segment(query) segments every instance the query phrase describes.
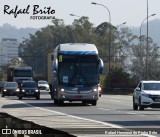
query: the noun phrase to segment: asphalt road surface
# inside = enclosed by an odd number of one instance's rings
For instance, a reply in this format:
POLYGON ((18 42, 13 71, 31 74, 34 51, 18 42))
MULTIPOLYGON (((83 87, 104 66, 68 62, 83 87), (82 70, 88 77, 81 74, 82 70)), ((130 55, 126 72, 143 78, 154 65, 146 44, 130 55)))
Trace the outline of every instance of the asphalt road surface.
MULTIPOLYGON (((81 102, 71 102, 73 103, 65 102, 64 106, 59 106, 55 105, 48 92, 41 92, 41 96, 40 100, 36 100, 35 98, 23 98, 21 101, 36 107, 40 107, 44 109, 49 110, 57 111, 63 113, 80 117, 109 123, 120 126, 125 128, 138 130, 142 128, 144 132, 148 129, 152 129, 154 136, 154 131, 160 131, 160 108, 155 109, 148 108, 143 111, 138 111, 140 110, 134 111, 132 108, 132 96, 118 95, 102 95, 99 99, 97 106, 87 105, 83 106, 81 102)), ((18 98, 16 97, 5 97, 11 100, 18 100, 18 98)))

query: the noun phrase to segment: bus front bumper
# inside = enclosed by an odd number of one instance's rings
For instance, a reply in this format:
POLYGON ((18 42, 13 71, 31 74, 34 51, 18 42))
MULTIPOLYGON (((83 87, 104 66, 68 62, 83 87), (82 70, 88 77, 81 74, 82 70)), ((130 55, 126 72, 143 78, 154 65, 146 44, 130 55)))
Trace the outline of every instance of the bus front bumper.
POLYGON ((61 92, 58 97, 59 100, 68 101, 83 101, 88 100, 86 101, 91 100, 91 101, 94 100, 98 100, 99 98, 99 93, 95 92, 83 94, 72 94, 64 92, 61 92))

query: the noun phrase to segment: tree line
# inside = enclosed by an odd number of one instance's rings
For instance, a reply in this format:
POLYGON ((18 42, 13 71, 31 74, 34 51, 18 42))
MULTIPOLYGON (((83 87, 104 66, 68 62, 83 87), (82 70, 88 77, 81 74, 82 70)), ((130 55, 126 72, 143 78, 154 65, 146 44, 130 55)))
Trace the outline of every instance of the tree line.
POLYGON ((147 44, 147 37, 144 35, 140 36, 134 35, 128 27, 124 26, 119 28, 107 22, 102 23, 96 27, 89 21, 88 17, 82 17, 78 19, 75 19, 71 25, 65 25, 64 20, 56 19, 52 21, 53 24, 43 28, 37 31, 34 35, 30 33, 30 38, 25 39, 24 41, 20 43, 19 50, 19 55, 23 60, 25 64, 32 66, 35 72, 39 77, 43 77, 47 79, 47 57, 48 51, 52 50, 58 45, 64 43, 91 43, 96 45, 98 49, 100 57, 103 59, 105 66, 104 75, 102 75, 101 81, 105 87, 106 86, 108 74, 108 62, 110 57, 111 68, 110 72, 111 82, 111 87, 123 87, 128 86, 126 85, 132 85, 140 80, 146 80, 146 71, 147 73, 147 78, 152 79, 159 80, 160 78, 159 70, 160 66, 160 62, 159 57, 160 57, 159 50, 159 46, 153 41, 151 37, 148 37, 148 47, 147 44), (109 57, 109 50, 111 55, 109 57), (128 84, 128 81, 132 83, 128 84), (117 84, 121 82, 123 84, 117 84), (147 70, 145 69, 147 65, 147 70), (110 44, 110 51, 109 49, 110 44))

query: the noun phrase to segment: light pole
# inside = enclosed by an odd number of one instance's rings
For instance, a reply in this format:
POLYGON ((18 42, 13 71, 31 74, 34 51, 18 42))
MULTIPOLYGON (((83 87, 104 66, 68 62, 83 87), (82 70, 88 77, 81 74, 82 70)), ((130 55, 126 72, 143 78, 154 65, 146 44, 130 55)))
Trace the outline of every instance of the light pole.
POLYGON ((151 17, 156 15, 157 14, 153 14, 149 16, 144 19, 141 24, 140 29, 140 46, 141 44, 141 32, 142 26, 145 20, 147 20, 147 18, 151 17))
POLYGON ((38 64, 37 55, 38 51, 34 51, 36 59, 36 76, 37 80, 39 80, 38 71, 38 64))
POLYGON ((73 14, 68 14, 71 16, 80 17, 78 18, 82 17, 74 14, 73 14))
POLYGON ((108 53, 109 51, 108 63, 109 67, 108 68, 108 90, 110 90, 110 55, 111 41, 111 16, 110 11, 105 5, 93 2, 91 4, 95 5, 99 5, 103 7, 108 11, 109 15, 109 40, 108 53))
POLYGON ((147 1, 147 43, 146 47, 147 45, 146 50, 146 80, 148 80, 148 45, 149 47, 148 42, 148 0, 147 1))
MULTIPOLYGON (((116 33, 117 37, 119 40, 119 45, 121 45, 120 36, 119 35, 119 31, 117 29, 121 26, 126 24, 128 22, 124 22, 120 24, 116 27, 117 32, 116 30, 116 33)), ((114 46, 114 65, 113 63, 115 69, 116 60, 115 58, 116 58, 115 54, 117 49, 114 45, 113 48, 114 46)))
MULTIPOLYGON (((140 36, 139 35, 140 43, 140 59, 142 63, 142 56, 141 58, 142 54, 142 44, 141 40, 142 34, 141 33, 142 33, 141 29, 142 31, 142 26, 145 20, 149 20, 147 19, 149 18, 156 15, 157 14, 150 14, 152 15, 145 17, 147 18, 144 18, 140 26, 140 36)), ((146 50, 146 81, 148 78, 148 21, 147 23, 147 42, 146 47, 147 45, 146 50)), ((147 13, 147 15, 148 15, 148 14, 147 13)))
POLYGON ((121 23, 121 24, 117 26, 117 28, 121 26, 122 25, 126 24, 128 22, 125 22, 121 23))

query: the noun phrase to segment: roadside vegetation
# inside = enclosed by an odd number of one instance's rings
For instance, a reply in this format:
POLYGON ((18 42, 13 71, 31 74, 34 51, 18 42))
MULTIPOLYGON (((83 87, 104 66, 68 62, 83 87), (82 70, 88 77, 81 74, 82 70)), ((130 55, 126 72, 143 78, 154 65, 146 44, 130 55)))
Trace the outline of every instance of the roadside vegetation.
MULTIPOLYGON (((53 25, 48 26, 37 31, 34 35, 30 34, 30 38, 25 39, 19 46, 19 57, 22 58, 24 63, 28 65, 33 67, 35 74, 42 78, 47 79, 47 55, 49 51, 54 49, 58 44, 63 43, 92 43, 96 45, 99 51, 100 58, 102 58, 105 66, 104 73, 100 78, 102 87, 107 89, 108 75, 110 75, 111 82, 110 86, 113 90, 117 88, 126 89, 134 88, 138 81, 146 78, 146 60, 147 58, 148 74, 148 79, 159 80, 160 78, 159 67, 160 69, 160 60, 159 45, 156 44, 150 36, 148 39, 148 48, 147 45, 147 38, 144 34, 140 37, 133 34, 129 28, 124 26, 118 27, 112 25, 107 22, 102 23, 96 27, 89 21, 88 17, 82 17, 79 19, 75 19, 72 25, 65 25, 63 20, 56 19, 52 21, 53 25), (109 45, 111 41, 110 52, 110 57, 111 67, 110 74, 108 74, 109 45), (109 29, 109 28, 111 28, 111 34, 109 29)), ((5 72, 6 66, 1 66, 1 70, 0 79, 5 81, 5 72)))

